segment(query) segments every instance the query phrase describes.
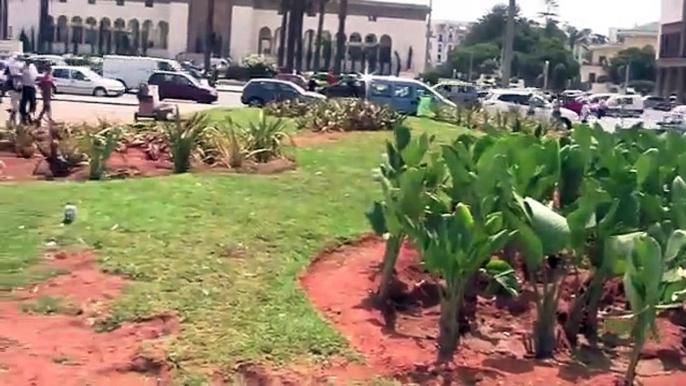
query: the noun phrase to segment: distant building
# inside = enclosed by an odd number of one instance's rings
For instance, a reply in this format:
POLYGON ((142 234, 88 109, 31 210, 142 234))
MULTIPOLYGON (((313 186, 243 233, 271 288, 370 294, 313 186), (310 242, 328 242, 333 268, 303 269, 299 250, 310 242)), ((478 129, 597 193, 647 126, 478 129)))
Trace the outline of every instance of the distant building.
MULTIPOLYGON (((166 57, 174 57, 183 52, 203 52, 205 48, 208 0, 4 0, 8 5, 8 19, 6 23, 9 38, 18 39, 22 33, 35 49, 39 46, 40 2, 48 2, 47 30, 44 37, 50 50, 55 53, 108 54, 143 54, 166 57)), ((427 16, 430 10, 426 5, 367 0, 349 0, 346 30, 347 69, 357 62, 357 70, 363 70, 362 59, 369 63, 394 62, 402 66, 401 71, 421 72, 424 68, 426 43, 425 33, 427 16)), ((217 55, 229 56, 239 60, 249 55, 258 53, 270 56, 277 56, 282 15, 279 10, 279 0, 215 0, 213 52, 217 55)), ((338 3, 330 0, 326 7, 323 27, 325 46, 329 57, 333 56, 336 45, 335 36, 338 26, 338 3)), ((318 21, 315 7, 314 12, 305 16, 303 31, 303 61, 310 63, 315 42, 314 37, 318 21)))
POLYGON ((431 36, 429 41, 430 63, 433 66, 437 66, 448 60, 449 54, 454 48, 461 44, 469 32, 473 23, 469 22, 443 21, 438 20, 432 22, 431 29, 431 36))
POLYGON ((686 103, 686 16, 686 0, 661 0, 661 10, 659 40, 659 46, 657 64, 656 92, 658 95, 667 96, 675 93, 679 104, 686 103))
POLYGON ((588 46, 586 56, 589 60, 582 65, 580 71, 581 81, 589 84, 592 91, 599 92, 603 92, 607 91, 607 74, 606 69, 612 58, 616 57, 619 52, 629 48, 643 48, 647 46, 651 46, 655 49, 658 45, 658 36, 659 24, 656 22, 625 29, 620 29, 614 28, 610 29, 609 40, 608 44, 592 45, 588 46))

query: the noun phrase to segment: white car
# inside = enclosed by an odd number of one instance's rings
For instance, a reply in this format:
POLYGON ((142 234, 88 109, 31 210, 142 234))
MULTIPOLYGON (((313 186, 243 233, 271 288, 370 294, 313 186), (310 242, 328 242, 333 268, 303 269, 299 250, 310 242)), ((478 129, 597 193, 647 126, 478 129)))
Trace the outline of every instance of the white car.
POLYGON ((54 82, 53 92, 57 93, 91 95, 103 97, 106 96, 121 96, 125 91, 125 87, 121 82, 114 79, 105 78, 90 69, 85 67, 67 66, 55 66, 52 70, 54 82))
MULTIPOLYGON (((507 113, 513 111, 517 111, 522 115, 532 116, 536 119, 550 121, 553 117, 553 105, 544 99, 541 95, 525 90, 519 90, 504 89, 500 90, 492 90, 487 98, 483 103, 483 109, 491 114, 496 112, 507 113)), ((571 130, 572 124, 579 121, 579 116, 573 111, 560 106, 560 120, 569 129, 571 130)))

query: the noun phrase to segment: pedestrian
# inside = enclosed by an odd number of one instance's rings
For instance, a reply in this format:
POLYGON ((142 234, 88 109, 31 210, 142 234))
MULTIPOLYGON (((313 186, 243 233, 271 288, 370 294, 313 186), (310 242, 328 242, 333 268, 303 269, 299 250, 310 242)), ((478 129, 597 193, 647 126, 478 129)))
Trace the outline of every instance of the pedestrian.
POLYGON ((54 86, 54 81, 53 79, 51 66, 52 65, 48 64, 45 69, 43 76, 41 76, 38 85, 41 92, 42 100, 42 109, 37 118, 37 124, 40 126, 44 115, 46 115, 49 123, 52 124, 53 123, 51 106, 52 98, 52 94, 54 86))
POLYGON ((308 84, 308 91, 313 92, 315 92, 317 87, 317 83, 313 76, 309 79, 308 84))
POLYGON ((31 122, 31 118, 36 109, 36 82, 39 75, 35 66, 33 63, 26 63, 22 69, 22 94, 19 108, 21 117, 22 124, 27 124, 31 122))
POLYGON ((21 82, 21 64, 12 58, 8 63, 8 65, 5 71, 6 81, 3 86, 10 98, 10 108, 6 110, 9 114, 8 127, 14 127, 17 122, 17 115, 21 98, 22 83, 21 82))
POLYGON ((329 86, 331 86, 337 83, 337 78, 333 68, 331 68, 328 73, 327 76, 327 82, 329 86))

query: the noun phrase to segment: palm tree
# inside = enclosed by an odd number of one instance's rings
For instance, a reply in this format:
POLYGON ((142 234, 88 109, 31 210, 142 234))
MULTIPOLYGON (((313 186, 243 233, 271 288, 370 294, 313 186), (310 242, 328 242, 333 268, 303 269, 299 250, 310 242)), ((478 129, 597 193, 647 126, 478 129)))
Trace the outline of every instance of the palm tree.
POLYGON ((295 68, 295 53, 298 36, 299 25, 301 20, 301 12, 303 0, 293 0, 290 2, 288 22, 288 28, 286 52, 286 66, 290 72, 295 68))
POLYGON ((513 55, 513 47, 515 31, 515 18, 517 9, 516 0, 509 0, 507 21, 506 26, 506 34, 503 49, 501 75, 501 83, 502 87, 509 87, 511 75, 511 66, 513 55))
POLYGON ((348 0, 339 0, 339 9, 338 16, 339 22, 338 29, 336 37, 336 58, 334 64, 334 73, 340 73, 343 59, 344 59, 345 49, 345 26, 347 14, 348 4, 348 0))
POLYGON ((290 0, 280 0, 280 10, 282 14, 281 26, 279 35, 278 62, 279 67, 284 66, 284 61, 286 41, 290 3, 290 0))
POLYGON ((207 16, 206 23, 205 47, 204 48, 204 66, 206 72, 210 70, 211 64, 211 60, 212 52, 214 44, 214 33, 213 22, 214 16, 215 0, 208 0, 207 16))
POLYGON ((313 66, 315 71, 320 71, 320 60, 322 41, 322 36, 325 13, 326 4, 329 0, 319 0, 318 3, 319 8, 318 11, 319 15, 315 43, 314 64, 313 66))

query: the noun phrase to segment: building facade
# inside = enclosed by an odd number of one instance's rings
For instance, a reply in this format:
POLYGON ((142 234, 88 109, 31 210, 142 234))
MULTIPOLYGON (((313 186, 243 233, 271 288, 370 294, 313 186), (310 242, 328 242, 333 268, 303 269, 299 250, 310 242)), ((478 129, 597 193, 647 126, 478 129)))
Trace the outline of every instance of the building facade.
MULTIPOLYGON (((47 27, 43 37, 52 53, 106 54, 110 53, 174 57, 183 52, 204 52, 206 40, 208 0, 1 0, 8 2, 8 29, 10 38, 26 40, 33 51, 40 46, 40 2, 48 2, 47 27)), ((365 0, 349 0, 348 13, 346 20, 346 67, 374 58, 378 62, 393 60, 402 64, 402 71, 422 72, 424 65, 426 19, 431 9, 424 5, 365 0)), ((229 56, 239 60, 252 54, 276 56, 279 48, 279 36, 283 17, 279 10, 279 0, 215 0, 213 26, 213 50, 216 55, 229 56)), ((335 37, 338 26, 338 3, 330 0, 325 7, 323 23, 323 43, 324 57, 333 57, 336 45, 335 37)), ((303 54, 311 57, 319 18, 315 11, 305 16, 302 36, 303 54)), ((302 58, 309 64, 309 58, 302 58)))
POLYGON ((429 52, 430 58, 430 65, 437 66, 442 64, 449 59, 449 53, 463 41, 469 32, 473 23, 468 22, 446 21, 437 20, 432 22, 429 52))
POLYGON ((608 92, 608 86, 607 73, 606 69, 612 59, 621 51, 631 48, 642 48, 650 46, 657 50, 658 43, 659 27, 657 22, 626 29, 618 29, 614 28, 610 29, 609 40, 608 44, 592 45, 588 45, 586 56, 588 60, 581 65, 580 72, 581 81, 590 85, 591 92, 608 92))
POLYGON ((686 100, 685 94, 686 86, 686 0, 661 0, 661 10, 659 44, 657 64, 657 76, 656 89, 658 95, 666 96, 675 94, 679 104, 684 104, 686 100))

